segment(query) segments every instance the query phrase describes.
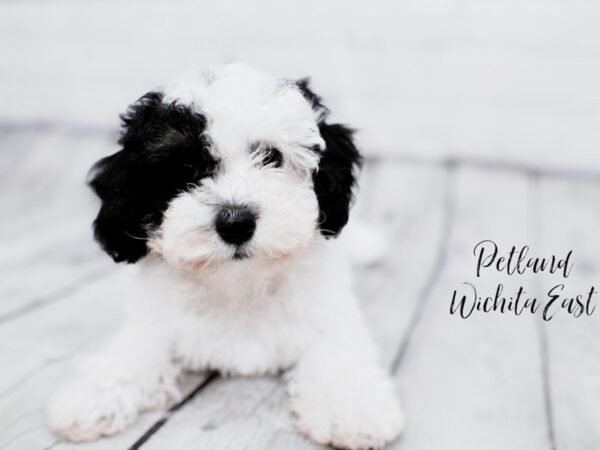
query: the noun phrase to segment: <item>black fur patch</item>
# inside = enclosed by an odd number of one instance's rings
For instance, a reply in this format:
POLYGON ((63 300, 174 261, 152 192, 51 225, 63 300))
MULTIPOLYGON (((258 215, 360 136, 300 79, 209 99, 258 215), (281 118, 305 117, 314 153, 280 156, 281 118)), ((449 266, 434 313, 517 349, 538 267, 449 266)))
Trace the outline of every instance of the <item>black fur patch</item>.
POLYGON ((125 261, 129 263, 135 262, 148 253, 146 242, 149 232, 158 227, 171 199, 216 171, 218 163, 209 153, 203 133, 206 125, 205 117, 182 105, 162 103, 163 95, 157 92, 149 92, 128 108, 127 113, 121 116, 123 125, 120 141, 122 150, 97 162, 91 171, 89 184, 102 201, 102 205, 94 224, 95 237, 105 251, 117 262, 125 261))
POLYGON ((316 194, 319 206, 319 221, 321 234, 327 238, 337 236, 348 222, 350 208, 353 198, 353 193, 356 183, 356 177, 362 164, 362 158, 353 141, 353 130, 341 124, 330 124, 326 121, 329 111, 323 104, 321 98, 308 87, 309 79, 302 79, 296 83, 306 99, 320 116, 318 124, 321 136, 325 140, 326 147, 321 156, 318 170, 313 176, 314 189, 316 194))

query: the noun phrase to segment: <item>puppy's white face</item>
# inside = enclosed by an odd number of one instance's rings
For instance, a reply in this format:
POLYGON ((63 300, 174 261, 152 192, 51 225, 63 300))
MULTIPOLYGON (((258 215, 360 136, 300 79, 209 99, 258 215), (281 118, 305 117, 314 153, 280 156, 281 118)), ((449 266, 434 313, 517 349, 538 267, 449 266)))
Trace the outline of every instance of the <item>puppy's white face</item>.
POLYGON ((317 234, 318 205, 312 183, 312 172, 317 169, 320 151, 325 148, 311 107, 294 84, 258 74, 245 67, 235 65, 201 76, 190 75, 166 87, 163 103, 185 104, 206 118, 206 151, 216 162, 216 169, 190 189, 180 194, 171 201, 160 226, 150 237, 149 246, 174 266, 196 269, 237 259, 254 258, 268 263, 291 257, 307 245, 317 234))
POLYGON ((123 118, 122 150, 98 162, 92 174, 91 185, 104 202, 94 226, 96 237, 107 252, 117 261, 134 262, 151 250, 176 268, 198 270, 251 259, 266 264, 276 263, 298 254, 319 235, 335 236, 346 223, 354 178, 360 157, 351 141, 351 131, 341 125, 330 125, 325 122, 327 111, 305 81, 293 82, 260 74, 243 65, 230 65, 198 74, 189 73, 169 84, 162 91, 148 93, 132 106, 123 118))

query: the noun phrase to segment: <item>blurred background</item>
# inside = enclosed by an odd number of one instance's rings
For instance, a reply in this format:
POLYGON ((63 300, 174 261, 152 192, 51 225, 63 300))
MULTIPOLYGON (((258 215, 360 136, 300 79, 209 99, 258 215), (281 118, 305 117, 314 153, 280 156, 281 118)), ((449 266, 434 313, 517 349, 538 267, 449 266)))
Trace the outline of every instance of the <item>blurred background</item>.
MULTIPOLYGON (((465 320, 448 314, 452 292, 465 281, 476 283, 482 295, 491 295, 499 282, 509 291, 520 284, 539 297, 561 280, 555 276, 507 276, 491 272, 476 280, 472 247, 482 239, 492 239, 506 252, 513 245, 531 245, 533 256, 562 255, 573 249, 575 268, 565 284, 569 295, 581 294, 600 281, 600 21, 599 0, 425 0, 350 2, 326 0, 282 1, 144 1, 6 0, 0 3, 0 324, 0 449, 207 449, 321 448, 296 435, 287 410, 285 390, 276 379, 217 380, 197 391, 174 415, 148 414, 124 435, 78 447, 59 442, 45 427, 45 400, 72 371, 72 363, 105 341, 122 319, 122 300, 117 293, 119 269, 93 244, 90 227, 98 206, 83 182, 92 162, 117 150, 118 116, 135 99, 183 71, 240 60, 266 72, 290 78, 311 77, 314 90, 323 96, 335 119, 357 127, 359 146, 367 158, 355 215, 381 229, 388 240, 390 253, 378 266, 357 270, 356 284, 371 330, 393 375, 409 416, 407 431, 393 449, 600 449, 600 324, 597 316, 574 319, 564 314, 547 323, 536 316, 477 315, 465 320)), ((187 393, 200 383, 197 379, 183 388, 187 393)))
POLYGON ((325 96, 334 112, 360 130, 366 152, 401 154, 417 158, 442 158, 453 154, 493 160, 513 160, 557 166, 598 168, 600 158, 595 158, 599 136, 600 6, 596 0, 429 0, 346 2, 311 0, 290 2, 260 1, 94 1, 90 2, 28 0, 3 2, 1 14, 3 68, 0 75, 1 119, 5 126, 49 125, 114 130, 117 114, 141 94, 187 69, 240 60, 270 73, 288 77, 312 76, 315 88, 325 96))

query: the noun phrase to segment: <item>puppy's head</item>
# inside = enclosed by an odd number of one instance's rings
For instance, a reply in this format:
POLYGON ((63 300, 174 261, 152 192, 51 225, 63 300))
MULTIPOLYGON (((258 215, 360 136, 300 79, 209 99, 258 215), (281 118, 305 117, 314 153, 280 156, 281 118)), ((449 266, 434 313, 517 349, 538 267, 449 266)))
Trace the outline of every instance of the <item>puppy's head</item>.
POLYGON ((320 234, 328 238, 337 236, 347 222, 356 175, 361 159, 353 143, 351 130, 341 125, 327 123, 328 112, 317 95, 310 91, 306 80, 295 82, 265 76, 240 65, 230 65, 201 74, 188 74, 156 92, 149 92, 132 105, 122 117, 123 126, 120 151, 97 162, 90 173, 90 184, 103 203, 94 224, 96 240, 115 261, 136 262, 150 251, 158 254, 176 268, 199 270, 210 265, 249 258, 270 263, 286 259, 300 252, 320 234))

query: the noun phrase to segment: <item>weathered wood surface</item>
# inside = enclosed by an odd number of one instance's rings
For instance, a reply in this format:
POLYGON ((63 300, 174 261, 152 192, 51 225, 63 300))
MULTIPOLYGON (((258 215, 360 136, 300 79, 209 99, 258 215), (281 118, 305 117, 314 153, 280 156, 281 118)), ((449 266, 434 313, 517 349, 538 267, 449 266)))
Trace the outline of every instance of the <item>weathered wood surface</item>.
MULTIPOLYGON (((594 449, 599 447, 600 343, 598 316, 578 319, 563 317, 549 323, 541 323, 538 316, 477 315, 465 320, 448 314, 452 291, 468 280, 477 285, 481 295, 491 295, 496 283, 503 282, 507 292, 520 283, 542 293, 548 282, 560 282, 557 277, 508 277, 488 272, 476 280, 473 247, 481 239, 494 239, 502 248, 529 243, 540 256, 574 249, 576 265, 567 283, 570 290, 584 290, 600 278, 597 200, 600 196, 599 182, 518 170, 473 167, 461 159, 447 164, 417 164, 381 158, 367 163, 355 216, 378 227, 387 238, 389 251, 381 264, 356 270, 356 285, 370 329, 394 378, 408 415, 407 431, 393 449, 594 449)), ((6 213, 0 223, 0 274, 0 449, 126 449, 146 436, 138 448, 235 449, 311 449, 320 448, 295 433, 287 407, 287 395, 281 382, 275 378, 216 379, 204 385, 173 414, 153 413, 144 415, 138 424, 121 435, 91 444, 75 445, 58 442, 46 428, 44 410, 47 398, 69 374, 78 358, 100 345, 117 328, 122 316, 121 301, 116 294, 120 271, 92 243, 90 225, 97 204, 83 185, 86 170, 94 159, 113 150, 112 137, 99 134, 75 134, 58 130, 24 131, 3 130, 1 142, 0 204, 6 213), (147 432, 161 417, 168 420, 154 432, 147 432), (52 160, 53 149, 61 159, 52 160)), ((196 377, 187 383, 186 392, 191 392, 202 380, 196 377)))
POLYGON ((90 231, 97 204, 91 192, 83 187, 87 172, 95 160, 111 151, 114 146, 109 135, 94 139, 57 131, 50 133, 33 134, 27 133, 5 133, 0 142, 0 152, 2 163, 2 190, 0 194, 0 206, 3 212, 3 218, 0 222, 0 269, 2 276, 0 283, 0 323, 7 321, 43 304, 52 302, 93 280, 107 275, 113 268, 96 247, 90 244, 90 231))
MULTIPOLYGON (((559 311, 543 329, 547 344, 546 350, 549 368, 549 391, 551 399, 550 408, 554 425, 554 433, 557 449, 582 449, 589 450, 600 448, 600 429, 598 425, 600 418, 600 327, 597 310, 591 317, 583 316, 575 319, 559 311)), ((598 287, 600 280, 600 210, 598 206, 600 191, 598 184, 579 181, 554 180, 549 183, 538 180, 535 187, 539 201, 538 210, 540 215, 536 227, 538 238, 536 244, 543 252, 563 254, 572 249, 574 264, 569 278, 565 280, 561 275, 557 274, 542 278, 538 287, 539 294, 546 296, 549 289, 559 284, 565 284, 563 297, 586 296, 592 286, 598 287)), ((593 303, 598 303, 599 294, 595 294, 593 303)))
POLYGON ((397 377, 402 396, 405 400, 409 424, 405 435, 395 449, 423 449, 442 448, 450 450, 479 449, 550 449, 545 415, 539 347, 534 316, 523 316, 474 314, 466 320, 448 313, 454 288, 460 293, 470 293, 462 283, 469 282, 476 286, 479 296, 493 296, 498 282, 503 281, 505 295, 513 295, 519 283, 527 285, 530 280, 483 272, 480 279, 476 279, 473 246, 484 239, 493 239, 501 249, 530 242, 532 235, 532 202, 527 178, 509 173, 491 173, 455 168, 453 172, 447 207, 449 216, 443 250, 445 257, 436 278, 431 280, 424 313, 403 359, 398 366, 397 377))

